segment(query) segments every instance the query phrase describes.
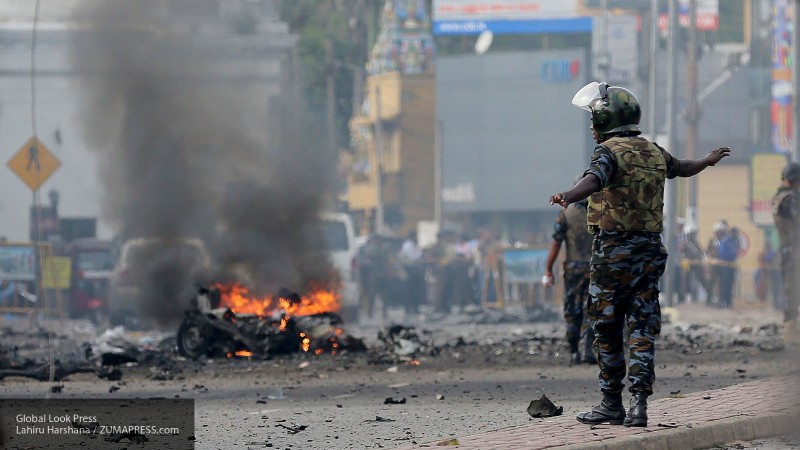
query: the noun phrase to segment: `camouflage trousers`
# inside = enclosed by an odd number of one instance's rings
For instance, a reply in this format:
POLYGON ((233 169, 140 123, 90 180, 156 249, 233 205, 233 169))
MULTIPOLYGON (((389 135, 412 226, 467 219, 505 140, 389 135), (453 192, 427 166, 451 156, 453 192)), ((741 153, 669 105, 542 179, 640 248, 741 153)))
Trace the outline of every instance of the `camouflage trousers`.
POLYGON ((796 252, 791 249, 782 249, 781 254, 781 269, 785 302, 784 317, 784 321, 790 321, 798 318, 798 307, 800 307, 800 278, 798 275, 800 268, 800 252, 796 252))
POLYGON ((593 340, 593 335, 589 318, 588 309, 589 304, 588 297, 590 266, 589 262, 566 262, 563 267, 564 273, 565 293, 564 297, 563 312, 566 325, 566 339, 570 346, 571 353, 578 352, 580 339, 586 339, 593 340))
POLYGON ((655 380, 654 360, 655 340, 661 329, 659 297, 659 280, 666 266, 667 253, 657 233, 600 232, 594 238, 589 292, 590 298, 590 313, 595 335, 595 349, 600 370, 599 381, 601 391, 607 393, 618 393, 623 390, 626 371, 625 351, 629 353, 627 372, 630 392, 652 394, 652 387, 655 380), (627 330, 627 342, 625 336, 627 330))

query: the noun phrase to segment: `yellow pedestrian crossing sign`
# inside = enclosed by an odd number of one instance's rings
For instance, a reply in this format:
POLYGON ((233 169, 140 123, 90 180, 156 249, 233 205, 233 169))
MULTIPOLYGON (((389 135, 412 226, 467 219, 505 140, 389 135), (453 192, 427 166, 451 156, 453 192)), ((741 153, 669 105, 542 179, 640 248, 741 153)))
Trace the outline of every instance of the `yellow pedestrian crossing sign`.
POLYGON ((61 163, 34 135, 9 159, 7 165, 16 175, 34 191, 40 188, 43 183, 54 173, 61 163))

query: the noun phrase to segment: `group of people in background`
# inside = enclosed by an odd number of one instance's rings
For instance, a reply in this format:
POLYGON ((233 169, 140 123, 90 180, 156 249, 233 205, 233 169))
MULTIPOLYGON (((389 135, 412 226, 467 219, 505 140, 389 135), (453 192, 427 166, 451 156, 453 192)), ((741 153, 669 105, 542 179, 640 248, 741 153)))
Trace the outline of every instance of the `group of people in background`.
POLYGON ((676 271, 674 282, 677 303, 687 302, 691 299, 700 299, 710 306, 725 308, 732 308, 735 294, 738 261, 742 247, 740 233, 737 227, 729 225, 724 218, 714 224, 714 234, 703 249, 698 239, 697 227, 691 224, 685 224, 678 238, 678 253, 681 270, 676 271))
POLYGON ((412 231, 404 238, 371 235, 356 255, 355 268, 361 299, 361 312, 364 317, 371 318, 377 313, 385 319, 388 307, 403 307, 407 315, 419 313, 421 305, 429 305, 434 312, 449 313, 454 309, 461 310, 480 303, 481 293, 481 262, 494 233, 487 231, 476 237, 452 231, 443 231, 438 234, 436 242, 424 249, 419 246, 417 233, 412 231), (381 309, 376 311, 378 304, 381 309))

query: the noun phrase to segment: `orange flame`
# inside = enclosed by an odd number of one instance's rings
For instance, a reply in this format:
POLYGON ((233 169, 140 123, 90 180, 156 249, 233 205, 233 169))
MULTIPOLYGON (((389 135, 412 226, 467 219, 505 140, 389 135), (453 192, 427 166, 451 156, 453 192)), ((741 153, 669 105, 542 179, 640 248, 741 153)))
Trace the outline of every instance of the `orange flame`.
MULTIPOLYGON (((269 296, 259 298, 251 294, 248 288, 238 283, 228 284, 217 283, 213 287, 220 290, 221 298, 220 307, 227 307, 237 314, 253 314, 261 316, 267 316, 277 311, 281 310, 292 316, 304 316, 327 312, 338 312, 340 308, 340 295, 335 291, 315 287, 312 291, 302 296, 299 302, 295 303, 288 299, 269 296)), ((282 320, 282 330, 285 325, 282 320)))
POLYGON ((301 345, 301 347, 304 352, 308 352, 310 348, 311 343, 311 339, 304 333, 302 332, 301 331, 300 336, 302 340, 301 345))
MULTIPOLYGON (((220 307, 227 308, 231 311, 229 320, 235 322, 237 314, 254 314, 261 318, 268 317, 274 317, 274 314, 280 312, 279 331, 287 331, 291 316, 302 316, 318 314, 328 312, 338 312, 340 308, 340 295, 334 290, 328 290, 315 287, 308 293, 300 298, 300 300, 273 296, 258 297, 251 294, 248 288, 238 283, 230 284, 218 283, 212 286, 220 292, 220 307)), ((333 355, 337 354, 340 346, 337 338, 345 332, 341 328, 336 328, 325 344, 325 349, 316 347, 313 337, 303 332, 299 333, 301 350, 308 352, 318 355, 325 353, 327 349, 333 355)), ((245 350, 226 354, 230 359, 234 356, 243 357, 252 356, 252 352, 245 350)))

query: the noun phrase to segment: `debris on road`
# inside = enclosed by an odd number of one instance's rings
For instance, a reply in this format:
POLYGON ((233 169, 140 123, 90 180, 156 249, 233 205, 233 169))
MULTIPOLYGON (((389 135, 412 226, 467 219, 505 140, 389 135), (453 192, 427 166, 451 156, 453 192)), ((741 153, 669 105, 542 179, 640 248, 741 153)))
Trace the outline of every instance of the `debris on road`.
POLYGON ((400 325, 395 325, 390 327, 379 330, 377 339, 383 343, 387 351, 396 356, 410 356, 418 353, 421 349, 433 346, 429 343, 423 343, 414 327, 408 327, 400 325))
POLYGON ((526 411, 534 418, 541 418, 561 415, 563 412, 563 406, 556 407, 544 394, 540 399, 531 401, 526 411))
POLYGON ((281 424, 277 424, 276 427, 279 427, 287 429, 289 434, 296 434, 306 429, 308 427, 305 425, 298 425, 288 426, 281 424))
MULTIPOLYGON (((41 381, 50 381, 50 370, 47 364, 33 368, 24 368, 5 370, 0 370, 0 380, 10 377, 19 377, 32 378, 41 381)), ((53 381, 62 381, 69 375, 79 373, 98 373, 98 369, 94 367, 89 367, 84 365, 78 366, 73 365, 67 366, 63 366, 57 364, 54 371, 53 381)))
POLYGON ((395 422, 395 420, 386 418, 379 416, 375 416, 377 417, 373 420, 366 420, 365 423, 370 423, 389 422, 395 422))

